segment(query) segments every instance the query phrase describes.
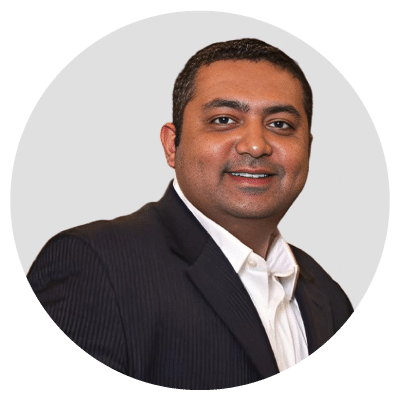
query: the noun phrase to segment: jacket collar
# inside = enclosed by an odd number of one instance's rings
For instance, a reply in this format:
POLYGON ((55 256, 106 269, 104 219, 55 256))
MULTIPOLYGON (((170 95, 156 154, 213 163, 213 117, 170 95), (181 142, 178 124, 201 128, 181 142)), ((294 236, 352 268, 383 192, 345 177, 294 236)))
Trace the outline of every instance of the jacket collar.
POLYGON ((314 260, 301 250, 291 245, 292 251, 296 259, 301 271, 295 292, 295 297, 298 303, 304 324, 308 343, 308 350, 310 355, 332 337, 334 332, 332 312, 329 299, 325 294, 310 270, 311 263, 317 265, 314 260))
POLYGON ((158 203, 156 203, 155 207, 162 220, 164 226, 168 236, 169 245, 173 252, 179 255, 186 260, 189 264, 193 264, 199 256, 209 238, 208 234, 195 217, 178 196, 173 187, 171 181, 164 195, 158 203))

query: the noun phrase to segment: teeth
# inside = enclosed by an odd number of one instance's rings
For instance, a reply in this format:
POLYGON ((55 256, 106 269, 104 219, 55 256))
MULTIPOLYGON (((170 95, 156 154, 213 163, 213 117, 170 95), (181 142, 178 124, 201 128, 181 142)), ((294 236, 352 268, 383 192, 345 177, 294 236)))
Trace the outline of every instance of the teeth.
POLYGON ((236 176, 238 176, 248 178, 264 178, 270 176, 267 174, 256 174, 244 173, 240 173, 232 172, 231 175, 236 176))

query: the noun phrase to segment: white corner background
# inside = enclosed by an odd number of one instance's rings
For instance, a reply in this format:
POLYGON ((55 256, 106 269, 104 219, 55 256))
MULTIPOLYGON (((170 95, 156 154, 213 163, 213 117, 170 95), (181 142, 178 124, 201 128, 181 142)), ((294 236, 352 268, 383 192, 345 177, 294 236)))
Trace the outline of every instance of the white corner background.
POLYGON ((287 240, 311 254, 341 286, 356 308, 373 279, 383 250, 389 220, 389 182, 383 150, 371 118, 351 85, 329 61, 307 44, 284 30, 260 20, 230 13, 193 11, 167 14, 149 18, 130 24, 107 35, 83 51, 64 68, 50 84, 36 105, 26 125, 19 143, 12 174, 11 211, 14 237, 23 269, 27 272, 44 244, 57 232, 93 221, 125 215, 160 197, 174 174, 172 169, 167 167, 158 133, 162 125, 171 118, 171 93, 174 79, 189 56, 206 44, 237 37, 258 37, 281 48, 299 62, 313 89, 315 102, 312 129, 314 137, 309 178, 305 189, 279 225, 279 229, 287 240), (371 158, 375 164, 371 170, 371 158), (371 180, 375 188, 371 192, 371 180))

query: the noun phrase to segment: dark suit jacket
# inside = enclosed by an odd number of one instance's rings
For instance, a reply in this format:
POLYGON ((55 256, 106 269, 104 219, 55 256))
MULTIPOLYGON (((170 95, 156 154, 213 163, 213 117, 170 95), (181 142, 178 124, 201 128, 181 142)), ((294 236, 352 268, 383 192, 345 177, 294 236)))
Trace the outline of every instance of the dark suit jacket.
MULTIPOLYGON (((98 360, 114 369, 139 380, 169 387, 191 389, 215 389, 247 384, 277 374, 278 369, 267 335, 255 308, 240 279, 220 249, 187 208, 170 185, 164 197, 157 203, 150 203, 135 213, 109 221, 98 221, 62 232, 49 241, 33 264, 28 274, 28 279, 40 302, 58 326, 79 346, 98 360)), ((295 295, 298 302, 305 327, 310 355, 326 342, 344 323, 352 313, 352 306, 343 291, 314 260, 298 248, 291 246, 301 270, 295 295)))

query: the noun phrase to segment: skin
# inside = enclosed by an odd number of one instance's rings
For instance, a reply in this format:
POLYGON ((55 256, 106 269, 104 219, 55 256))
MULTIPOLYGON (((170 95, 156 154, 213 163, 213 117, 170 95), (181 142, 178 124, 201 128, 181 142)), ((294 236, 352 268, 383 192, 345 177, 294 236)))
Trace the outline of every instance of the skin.
POLYGON ((223 227, 262 257, 266 257, 269 246, 277 233, 277 225, 304 187, 307 178, 312 137, 309 130, 301 85, 289 72, 279 69, 269 62, 219 61, 200 68, 196 76, 195 95, 185 108, 180 145, 175 147, 175 126, 169 122, 161 129, 161 139, 169 166, 175 169, 179 184, 187 199, 205 215, 223 227), (242 172, 267 173, 270 177, 262 179, 233 177, 230 172, 242 172))

